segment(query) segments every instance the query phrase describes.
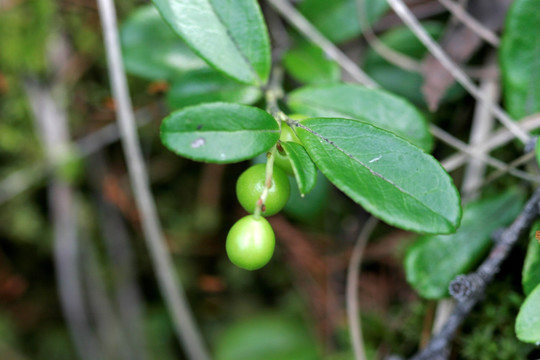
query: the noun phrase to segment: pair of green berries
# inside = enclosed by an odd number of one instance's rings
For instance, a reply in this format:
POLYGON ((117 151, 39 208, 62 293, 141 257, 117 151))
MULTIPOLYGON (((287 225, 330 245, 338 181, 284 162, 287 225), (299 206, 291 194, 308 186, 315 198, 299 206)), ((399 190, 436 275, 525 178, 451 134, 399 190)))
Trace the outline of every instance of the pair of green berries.
MULTIPOLYGON (((262 216, 270 216, 279 212, 287 203, 290 193, 290 185, 286 173, 292 174, 291 164, 286 154, 276 150, 274 162, 277 166, 273 167, 272 180, 266 200, 261 209, 261 216, 253 215, 266 184, 266 164, 253 165, 242 173, 237 181, 236 192, 238 200, 244 209, 251 214, 240 219, 234 224, 227 235, 226 244, 227 254, 232 263, 241 268, 249 270, 256 270, 267 264, 273 255, 275 244, 275 235, 270 223, 262 216)), ((280 141, 291 141, 300 142, 292 130, 288 125, 283 123, 280 141)))

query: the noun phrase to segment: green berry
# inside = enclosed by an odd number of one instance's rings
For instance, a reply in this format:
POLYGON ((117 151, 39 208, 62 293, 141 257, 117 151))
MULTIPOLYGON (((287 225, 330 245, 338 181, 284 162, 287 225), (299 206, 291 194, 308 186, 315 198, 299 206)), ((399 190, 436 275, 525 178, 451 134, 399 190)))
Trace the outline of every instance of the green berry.
MULTIPOLYGON (((236 188, 237 197, 239 202, 246 211, 250 213, 254 213, 258 201, 265 187, 266 175, 266 164, 257 164, 249 168, 241 174, 237 181, 236 188)), ((284 207, 288 200, 290 193, 290 185, 286 174, 277 167, 274 166, 271 186, 269 189, 267 198, 262 210, 262 215, 269 216, 276 214, 284 207)))
POLYGON ((232 263, 241 268, 248 270, 255 270, 260 268, 267 264, 271 258, 273 254, 275 246, 275 236, 272 228, 268 221, 263 217, 256 218, 254 215, 249 215, 242 218, 235 223, 230 230, 227 236, 226 243, 226 251, 229 258, 232 263))

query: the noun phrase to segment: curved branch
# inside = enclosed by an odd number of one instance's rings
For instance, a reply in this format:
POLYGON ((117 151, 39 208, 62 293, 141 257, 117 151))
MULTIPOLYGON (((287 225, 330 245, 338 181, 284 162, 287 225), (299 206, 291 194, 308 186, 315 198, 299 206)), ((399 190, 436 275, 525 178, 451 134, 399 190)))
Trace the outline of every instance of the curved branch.
POLYGON ((113 0, 98 0, 98 7, 102 24, 106 49, 109 75, 113 93, 118 106, 116 110, 121 137, 131 182, 137 206, 141 216, 144 235, 154 267, 161 292, 172 315, 172 321, 179 340, 183 345, 189 358, 199 360, 209 359, 208 353, 204 345, 190 310, 183 288, 175 271, 172 261, 165 244, 165 240, 157 214, 156 206, 150 189, 150 185, 139 142, 125 73, 123 66, 116 23, 116 15, 113 0))
POLYGON ((371 234, 378 223, 378 219, 374 217, 370 217, 358 237, 352 253, 348 268, 347 279, 346 297, 347 311, 347 315, 350 331, 350 338, 353 348, 356 360, 363 360, 367 359, 365 352, 362 333, 361 324, 357 294, 358 281, 360 270, 360 266, 365 246, 371 234))

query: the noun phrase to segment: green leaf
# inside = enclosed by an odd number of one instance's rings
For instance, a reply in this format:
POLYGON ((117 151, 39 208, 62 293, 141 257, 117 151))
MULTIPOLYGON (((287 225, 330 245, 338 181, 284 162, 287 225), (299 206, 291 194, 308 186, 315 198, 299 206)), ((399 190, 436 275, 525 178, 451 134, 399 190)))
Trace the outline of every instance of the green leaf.
MULTIPOLYGON (((362 28, 359 17, 356 0, 305 0, 300 3, 299 8, 300 12, 312 23, 330 40, 336 42, 341 42, 346 41, 360 34, 362 28)), ((387 0, 364 0, 367 10, 366 14, 369 23, 372 24, 380 18, 385 13, 388 8, 387 0)))
POLYGON ((303 196, 311 191, 315 185, 317 173, 315 165, 302 145, 294 142, 281 142, 281 145, 289 158, 301 196, 303 196))
POLYGON ((285 52, 283 59, 283 64, 288 73, 298 81, 302 83, 317 84, 334 83, 339 81, 341 76, 339 65, 334 61, 327 58, 323 50, 317 46, 310 44, 304 44, 285 52))
POLYGON ((191 51, 187 45, 174 33, 159 14, 156 8, 151 4, 137 8, 123 24, 120 30, 120 36, 122 47, 124 64, 127 72, 142 77, 152 80, 170 79, 191 70, 207 68, 206 63, 191 51))
POLYGON ((530 239, 524 264, 522 274, 522 283, 525 295, 529 295, 536 286, 540 284, 540 242, 536 239, 535 235, 536 231, 540 230, 540 221, 538 221, 533 224, 529 237, 530 239))
POLYGON ((271 313, 257 316, 238 322, 228 327, 219 338, 215 348, 215 360, 282 360, 286 359, 305 360, 320 359, 316 343, 305 326, 292 317, 277 313, 271 313))
POLYGON ((461 225, 455 234, 448 235, 426 236, 418 238, 408 249, 405 260, 405 269, 408 282, 425 298, 442 298, 448 296, 448 287, 450 283, 457 275, 469 272, 485 254, 492 244, 491 236, 494 231, 508 224, 517 216, 523 205, 523 196, 515 191, 509 191, 494 198, 481 200, 465 206, 461 225))
POLYGON ((212 69, 204 69, 197 71, 189 72, 180 77, 174 79, 167 94, 167 103, 171 109, 177 109, 202 103, 215 102, 221 101, 226 102, 231 102, 243 104, 251 104, 257 101, 261 96, 261 92, 259 88, 237 82, 212 69))
POLYGON ((518 339, 524 342, 538 344, 540 340, 540 285, 539 283, 525 300, 521 307, 516 320, 515 328, 516 334, 518 339))
POLYGON ((507 17, 500 48, 500 60, 502 67, 505 105, 510 115, 517 119, 540 111, 540 0, 515 0, 509 10, 507 17))
POLYGON ((296 112, 315 117, 340 117, 367 121, 376 126, 395 133, 428 152, 432 149, 433 140, 428 128, 426 119, 415 107, 404 99, 382 90, 370 89, 362 86, 349 84, 336 84, 327 86, 313 87, 305 87, 291 93, 288 99, 289 106, 296 112))
POLYGON ((176 33, 183 38, 188 45, 214 68, 241 82, 258 85, 263 85, 268 79, 271 64, 269 39, 263 17, 256 0, 199 0, 195 2, 191 0, 153 0, 162 15, 176 33))
POLYGON ((249 106, 227 103, 210 103, 186 108, 172 113, 164 119, 161 128, 161 139, 164 145, 172 151, 182 156, 195 160, 216 163, 227 163, 236 162, 252 158, 266 151, 279 140, 279 127, 274 118, 264 111, 249 106))
MULTIPOLYGON (((414 103, 426 107, 425 99, 421 91, 424 80, 421 74, 403 69, 389 62, 381 56, 371 47, 367 52, 362 69, 384 88, 395 94, 406 98, 414 103)), ((427 53, 427 50, 423 44, 408 27, 398 27, 384 33, 379 39, 384 44, 392 49, 417 60, 422 60, 427 53)), ((433 38, 438 39, 444 30, 444 26, 440 23, 434 22, 425 22, 421 25, 433 38)), ((465 93, 459 85, 453 85, 448 90, 443 99, 443 103, 455 100, 460 97, 465 93)))
POLYGON ((373 214, 390 224, 409 230, 425 233, 449 233, 455 231, 459 223, 461 212, 459 195, 449 176, 434 158, 398 136, 362 121, 336 118, 315 118, 304 120, 298 124, 296 132, 313 161, 328 179, 342 191, 373 214))

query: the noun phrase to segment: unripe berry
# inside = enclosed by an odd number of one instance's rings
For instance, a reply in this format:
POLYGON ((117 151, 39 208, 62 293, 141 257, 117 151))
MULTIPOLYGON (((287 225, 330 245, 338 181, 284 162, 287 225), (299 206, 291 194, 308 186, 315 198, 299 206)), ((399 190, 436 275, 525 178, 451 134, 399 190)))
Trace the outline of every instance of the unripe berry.
MULTIPOLYGON (((266 177, 266 164, 255 164, 241 174, 237 181, 236 188, 237 197, 239 202, 246 211, 250 213, 254 213, 258 201, 265 187, 266 177)), ((267 198, 262 210, 262 215, 267 216, 273 215, 280 211, 286 204, 290 194, 290 185, 286 174, 277 167, 274 166, 271 186, 269 189, 267 198)))
POLYGON ((271 258, 273 254, 275 246, 275 236, 272 228, 268 221, 262 216, 256 217, 253 215, 249 215, 242 218, 235 223, 230 230, 227 236, 226 243, 226 250, 230 261, 239 267, 248 270, 255 270, 260 268, 267 264, 271 258))

